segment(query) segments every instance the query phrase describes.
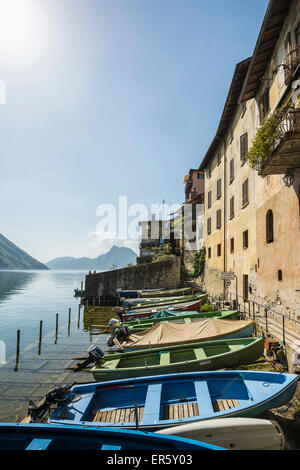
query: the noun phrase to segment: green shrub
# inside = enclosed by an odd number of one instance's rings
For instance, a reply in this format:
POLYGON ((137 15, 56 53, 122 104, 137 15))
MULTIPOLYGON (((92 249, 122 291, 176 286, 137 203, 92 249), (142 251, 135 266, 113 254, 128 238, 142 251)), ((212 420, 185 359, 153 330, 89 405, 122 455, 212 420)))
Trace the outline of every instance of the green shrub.
POLYGON ((195 277, 202 276, 204 273, 205 267, 206 251, 205 247, 204 247, 194 254, 193 262, 194 274, 195 277))
POLYGON ((215 311, 215 309, 212 305, 208 304, 203 304, 205 305, 201 306, 201 312, 210 312, 215 311))

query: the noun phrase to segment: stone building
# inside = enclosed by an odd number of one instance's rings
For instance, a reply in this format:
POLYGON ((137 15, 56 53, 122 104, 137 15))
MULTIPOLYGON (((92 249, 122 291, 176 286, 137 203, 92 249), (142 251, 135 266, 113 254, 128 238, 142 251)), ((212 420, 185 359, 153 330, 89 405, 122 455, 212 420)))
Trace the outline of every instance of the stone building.
MULTIPOLYGON (((297 97, 300 92, 300 0, 270 0, 252 57, 237 64, 216 134, 199 168, 206 172, 205 193, 205 242, 207 253, 207 264, 204 282, 208 291, 216 295, 222 295, 226 287, 220 277, 220 271, 233 271, 237 277, 237 288, 239 296, 246 300, 255 300, 295 317, 300 314, 300 133, 299 104, 297 97), (252 151, 256 143, 263 145, 264 151, 256 153, 252 151), (258 139, 263 124, 265 133, 258 139)), ((234 280, 228 290, 235 293, 234 280)))

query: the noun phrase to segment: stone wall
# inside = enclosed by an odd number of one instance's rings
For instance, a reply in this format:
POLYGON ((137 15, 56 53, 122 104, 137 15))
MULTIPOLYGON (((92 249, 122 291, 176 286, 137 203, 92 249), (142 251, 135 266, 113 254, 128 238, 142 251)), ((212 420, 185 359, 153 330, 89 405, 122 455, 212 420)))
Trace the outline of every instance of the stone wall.
POLYGON ((172 257, 162 261, 151 263, 147 263, 115 270, 86 275, 85 288, 85 296, 90 302, 93 298, 100 299, 101 302, 108 299, 112 300, 116 299, 117 293, 117 289, 122 289, 126 290, 133 289, 149 289, 164 288, 171 289, 181 287, 181 278, 180 257, 172 257))

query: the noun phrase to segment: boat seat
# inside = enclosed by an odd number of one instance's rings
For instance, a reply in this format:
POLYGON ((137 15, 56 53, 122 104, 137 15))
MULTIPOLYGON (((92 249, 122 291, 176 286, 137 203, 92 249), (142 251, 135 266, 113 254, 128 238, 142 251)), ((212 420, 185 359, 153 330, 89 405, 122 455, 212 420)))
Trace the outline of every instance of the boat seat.
POLYGON ((113 444, 108 444, 104 443, 101 447, 101 450, 110 450, 108 451, 115 450, 122 450, 122 446, 121 445, 113 444))
POLYGON ((26 450, 31 450, 29 451, 36 450, 46 450, 51 442, 52 442, 52 439, 46 438, 34 438, 26 448, 26 450))
POLYGON ((192 318, 188 317, 184 319, 184 323, 191 323, 191 319, 192 318))
MULTIPOLYGON (((124 422, 136 422, 135 411, 135 407, 130 407, 128 408, 118 408, 110 410, 97 411, 93 420, 93 422, 115 423, 124 422)), ((141 422, 143 418, 144 407, 138 406, 138 414, 139 422, 141 422)))
POLYGON ((179 403, 167 405, 164 406, 164 420, 170 420, 198 416, 199 412, 197 403, 192 402, 189 402, 185 403, 179 403))
POLYGON ((238 407, 240 404, 238 400, 234 399, 228 399, 226 400, 216 400, 212 402, 213 406, 214 412, 224 411, 230 409, 238 407))
POLYGON ((117 359, 115 360, 111 360, 107 361, 108 363, 106 364, 106 368, 112 369, 116 369, 117 368, 119 364, 121 359, 117 359))
POLYGON ((241 344, 231 344, 233 345, 229 345, 230 350, 232 351, 236 351, 241 349, 241 344))
POLYGON ((194 350, 196 358, 196 359, 200 360, 208 358, 207 357, 203 348, 198 348, 194 349, 194 350))
POLYGON ((160 359, 160 366, 170 365, 170 351, 164 351, 159 353, 160 359))
POLYGON ((199 411, 199 415, 209 415, 214 413, 214 411, 207 383, 204 379, 203 381, 196 381, 194 382, 196 394, 198 405, 199 411))
POLYGON ((144 408, 143 420, 143 424, 156 424, 158 420, 159 422, 160 416, 161 400, 162 384, 160 383, 148 384, 148 388, 144 408))

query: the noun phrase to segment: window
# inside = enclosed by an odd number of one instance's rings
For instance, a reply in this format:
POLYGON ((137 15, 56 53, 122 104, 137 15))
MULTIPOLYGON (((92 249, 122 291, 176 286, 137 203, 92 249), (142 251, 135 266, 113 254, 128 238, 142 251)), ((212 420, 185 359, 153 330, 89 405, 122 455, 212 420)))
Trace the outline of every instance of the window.
POLYGON ((207 221, 207 233, 210 234, 211 232, 211 218, 208 218, 207 221))
POLYGON ((249 289, 248 284, 248 275, 243 275, 243 287, 244 301, 247 301, 248 299, 248 293, 249 289))
POLYGON ((211 258, 211 247, 209 247, 208 250, 208 258, 211 258))
POLYGON ((210 208, 212 204, 212 193, 210 190, 208 193, 208 208, 210 208))
POLYGON ((220 199, 221 197, 221 179, 218 179, 217 182, 217 199, 220 199))
POLYGON ((248 230, 247 230, 243 232, 243 249, 247 249, 248 247, 248 230))
POLYGON ((260 124, 262 124, 270 108, 269 97, 269 89, 267 88, 261 96, 259 100, 259 118, 260 124))
POLYGON ((216 228, 219 229, 221 228, 221 209, 219 210, 217 210, 216 217, 216 228))
POLYGON ((273 214, 272 210, 268 210, 267 214, 266 215, 266 243, 270 243, 274 242, 274 235, 273 218, 273 214))
POLYGON ((212 177, 211 176, 211 167, 209 167, 208 170, 208 178, 212 177))
POLYGON ((230 200, 230 218, 231 220, 234 216, 234 196, 232 196, 230 200))
POLYGON ((233 143, 232 142, 234 138, 234 133, 232 128, 230 131, 229 143, 233 143))
POLYGON ((278 270, 278 281, 282 281, 282 270, 278 270))
POLYGON ((300 22, 295 30, 295 37, 296 45, 296 49, 299 53, 300 49, 300 22))
POLYGON ((241 118, 243 117, 247 109, 247 105, 246 102, 242 102, 241 107, 242 115, 241 113, 241 118))
POLYGON ((200 179, 204 179, 204 174, 203 173, 199 173, 198 171, 197 176, 197 178, 200 179))
POLYGON ((234 159, 231 159, 230 162, 230 185, 234 179, 234 159))
POLYGON ((219 150, 217 157, 217 164, 220 165, 221 161, 221 153, 219 150))
POLYGON ((249 202, 248 187, 248 177, 242 185, 242 208, 243 208, 247 206, 249 202))
POLYGON ((230 241, 230 253, 234 253, 234 238, 231 238, 230 241))
POLYGON ((248 134, 246 133, 240 137, 240 158, 243 164, 244 164, 246 160, 246 156, 248 152, 248 134))
POLYGON ((218 244, 217 247, 217 255, 218 257, 221 256, 221 244, 218 244))
POLYGON ((292 45, 291 38, 291 33, 289 32, 286 37, 285 41, 285 45, 286 61, 286 65, 292 65, 290 64, 291 60, 292 45))

